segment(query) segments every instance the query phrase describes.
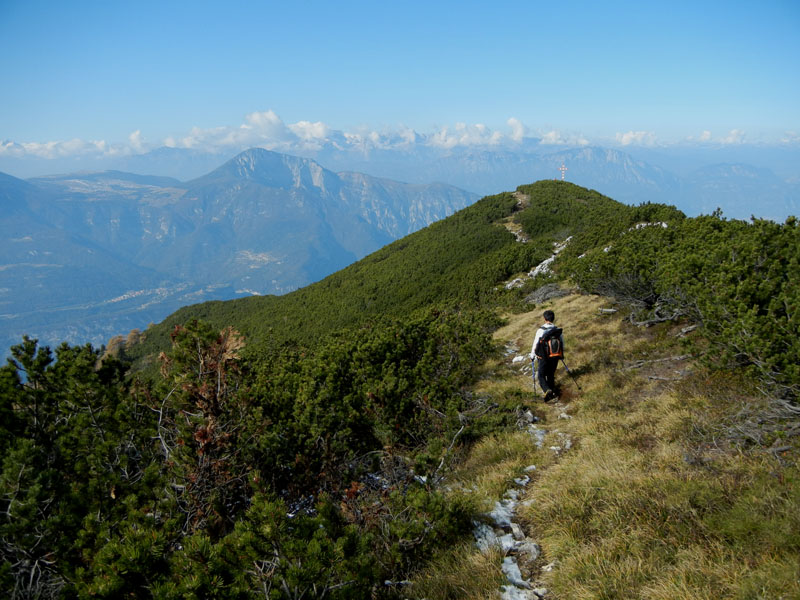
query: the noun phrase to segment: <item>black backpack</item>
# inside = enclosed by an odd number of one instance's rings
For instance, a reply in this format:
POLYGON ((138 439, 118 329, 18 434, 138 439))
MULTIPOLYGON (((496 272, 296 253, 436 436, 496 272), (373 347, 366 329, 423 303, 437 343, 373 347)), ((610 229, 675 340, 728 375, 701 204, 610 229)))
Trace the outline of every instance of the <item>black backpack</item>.
POLYGON ((563 347, 561 339, 562 328, 552 327, 546 329, 538 341, 535 351, 535 355, 540 358, 558 359, 563 357, 563 347))

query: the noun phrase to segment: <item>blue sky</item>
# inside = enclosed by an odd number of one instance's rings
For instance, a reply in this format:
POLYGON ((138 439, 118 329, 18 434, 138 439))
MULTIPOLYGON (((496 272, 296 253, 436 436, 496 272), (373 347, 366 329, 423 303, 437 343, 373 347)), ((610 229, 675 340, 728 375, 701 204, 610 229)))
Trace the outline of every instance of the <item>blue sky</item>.
POLYGON ((0 0, 0 152, 40 152, 58 146, 61 153, 88 151, 138 151, 162 145, 224 144, 227 139, 254 140, 285 136, 324 137, 332 132, 422 132, 478 141, 521 135, 551 136, 551 140, 627 144, 782 142, 800 143, 800 1, 634 2, 522 2, 366 2, 298 0, 284 2, 80 1, 0 0))

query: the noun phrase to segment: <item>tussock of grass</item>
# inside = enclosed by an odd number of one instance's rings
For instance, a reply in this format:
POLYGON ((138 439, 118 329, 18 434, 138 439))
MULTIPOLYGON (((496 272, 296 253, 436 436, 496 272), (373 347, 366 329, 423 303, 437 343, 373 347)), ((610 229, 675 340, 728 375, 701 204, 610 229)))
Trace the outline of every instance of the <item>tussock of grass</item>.
POLYGON ((519 477, 526 466, 535 465, 539 468, 553 461, 552 452, 536 448, 530 435, 526 432, 516 432, 489 436, 474 446, 469 456, 453 475, 454 486, 473 490, 476 496, 483 499, 484 509, 488 511, 510 486, 513 478, 519 477))
MULTIPOLYGON (((536 480, 528 489, 528 501, 518 507, 518 519, 543 550, 542 563, 556 561, 557 569, 539 575, 539 581, 559 600, 606 598, 645 598, 662 600, 800 598, 800 476, 797 438, 784 435, 789 426, 746 382, 731 376, 710 376, 687 365, 647 361, 686 352, 668 325, 640 330, 615 317, 598 314, 602 298, 573 295, 523 314, 509 316, 507 324, 496 333, 498 343, 516 345, 519 354, 527 354, 543 308, 554 308, 557 325, 564 327, 568 364, 581 385, 581 392, 561 367, 556 375, 562 391, 559 407, 537 404, 529 374, 501 359, 488 366, 495 375, 484 379, 477 387, 507 411, 527 404, 542 420, 540 426, 552 431, 542 449, 537 449, 528 433, 507 431, 484 438, 474 446, 452 477, 456 487, 475 495, 476 505, 489 508, 527 464, 537 464, 536 480), (558 442, 557 433, 570 436, 574 443, 571 450, 557 458, 547 447, 558 442), (679 381, 664 383, 677 373, 683 374, 679 381), (557 419, 563 410, 573 418, 557 419), (629 367, 644 360, 642 368, 629 367), (768 451, 779 446, 783 453, 768 451)), ((495 598, 501 582, 499 556, 483 555, 469 543, 446 554, 414 583, 414 598, 495 598)))
POLYGON ((504 578, 498 566, 502 559, 502 555, 499 550, 491 551, 486 553, 476 552, 474 544, 464 544, 439 557, 424 571, 415 577, 413 588, 414 597, 430 600, 466 599, 481 600, 497 600, 497 591, 504 582, 504 578))

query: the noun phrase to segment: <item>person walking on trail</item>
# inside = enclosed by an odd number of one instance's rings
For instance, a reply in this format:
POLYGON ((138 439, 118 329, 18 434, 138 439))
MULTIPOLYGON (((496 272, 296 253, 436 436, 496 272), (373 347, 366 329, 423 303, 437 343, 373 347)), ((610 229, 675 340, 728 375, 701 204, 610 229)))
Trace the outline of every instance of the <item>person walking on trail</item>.
POLYGON ((541 389, 544 394, 543 400, 546 402, 557 397, 554 377, 558 362, 563 356, 563 338, 560 330, 550 331, 557 328, 554 323, 555 318, 554 311, 547 310, 542 314, 545 322, 537 331, 532 346, 530 355, 531 361, 538 360, 538 367, 537 376, 541 389), (552 336, 558 341, 560 356, 551 356, 545 344, 539 344, 545 338, 552 336))

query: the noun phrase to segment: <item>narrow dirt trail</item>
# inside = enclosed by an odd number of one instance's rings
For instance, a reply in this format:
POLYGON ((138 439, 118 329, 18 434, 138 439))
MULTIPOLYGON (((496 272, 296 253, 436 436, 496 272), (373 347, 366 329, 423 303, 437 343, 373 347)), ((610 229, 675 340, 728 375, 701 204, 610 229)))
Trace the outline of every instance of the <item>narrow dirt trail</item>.
POLYGON ((528 435, 532 462, 522 468, 522 475, 511 478, 512 484, 487 514, 484 522, 476 524, 475 535, 478 547, 482 552, 495 547, 502 555, 501 568, 505 582, 502 586, 500 596, 503 600, 535 600, 551 597, 540 576, 556 568, 558 564, 548 560, 536 539, 519 515, 520 509, 531 510, 531 494, 535 489, 536 481, 546 469, 556 463, 570 451, 574 442, 573 437, 566 426, 572 418, 570 411, 580 400, 576 383, 570 380, 562 367, 558 369, 557 380, 562 393, 556 401, 544 403, 534 387, 532 367, 528 357, 533 336, 541 321, 541 314, 545 307, 555 310, 559 326, 565 327, 565 340, 573 336, 572 358, 579 364, 586 360, 588 345, 584 348, 575 342, 576 331, 587 331, 587 322, 595 320, 603 301, 595 297, 571 295, 550 302, 527 313, 508 316, 508 324, 495 332, 494 339, 505 348, 501 379, 494 381, 495 393, 505 390, 523 390, 524 402, 519 408, 518 430, 528 435))
POLYGON ((514 215, 529 206, 530 202, 529 196, 518 191, 516 191, 512 194, 517 201, 513 214, 501 221, 502 225, 515 236, 518 242, 527 243, 529 239, 522 229, 522 226, 514 222, 514 215))
POLYGON ((523 314, 509 315, 507 324, 495 333, 495 340, 505 348, 505 355, 499 370, 501 375, 494 383, 493 393, 500 394, 505 390, 516 390, 516 394, 525 399, 519 409, 518 429, 528 434, 531 446, 530 464, 517 467, 510 487, 487 515, 490 531, 484 526, 482 539, 477 531, 478 545, 494 544, 503 555, 501 569, 505 579, 500 596, 503 600, 556 598, 547 588, 548 575, 559 569, 559 562, 548 555, 548 548, 542 546, 525 515, 537 510, 537 483, 564 460, 573 461, 572 451, 582 445, 581 435, 587 431, 582 405, 607 388, 609 377, 636 377, 642 381, 642 398, 656 394, 691 372, 691 356, 686 354, 658 355, 642 353, 640 358, 599 365, 607 340, 628 336, 648 348, 648 330, 634 329, 618 315, 603 309, 608 306, 606 299, 596 296, 571 294, 544 303, 523 314), (542 313, 546 308, 555 311, 555 323, 564 329, 565 357, 570 373, 560 364, 555 378, 560 393, 558 399, 544 404, 534 379, 529 356, 533 337, 542 320, 542 313))

